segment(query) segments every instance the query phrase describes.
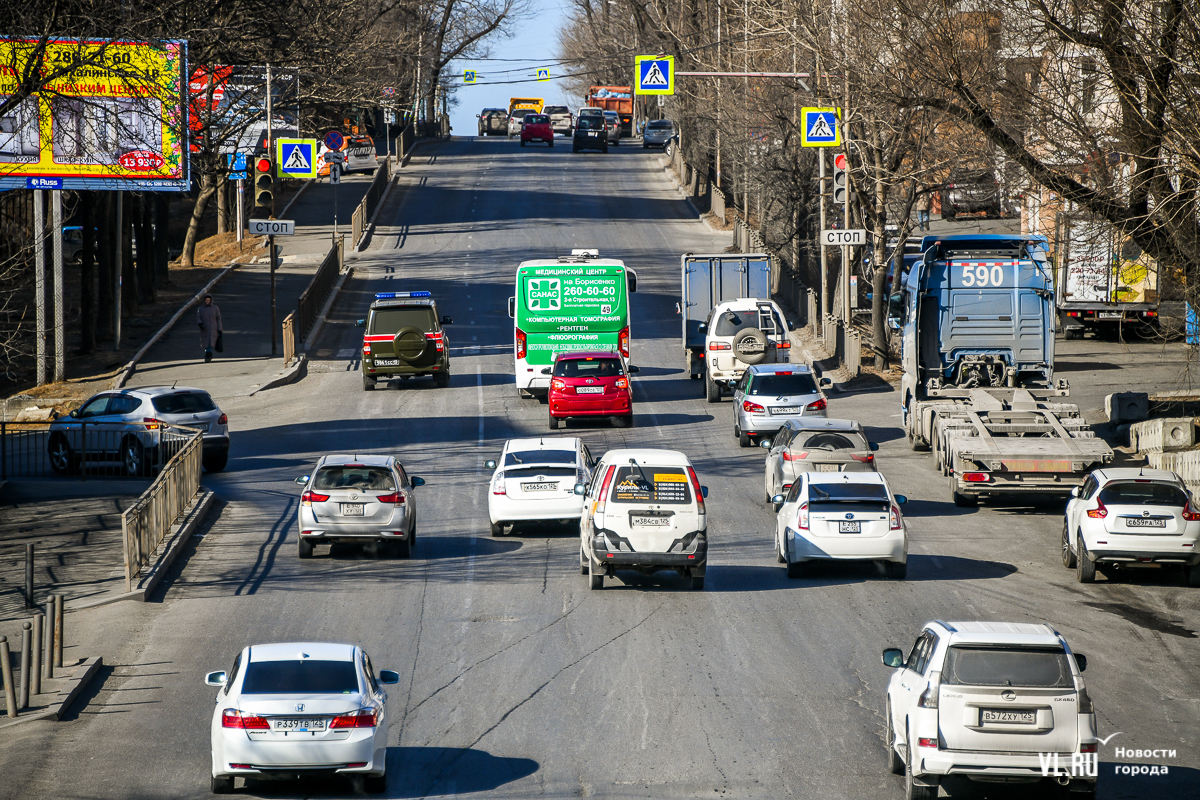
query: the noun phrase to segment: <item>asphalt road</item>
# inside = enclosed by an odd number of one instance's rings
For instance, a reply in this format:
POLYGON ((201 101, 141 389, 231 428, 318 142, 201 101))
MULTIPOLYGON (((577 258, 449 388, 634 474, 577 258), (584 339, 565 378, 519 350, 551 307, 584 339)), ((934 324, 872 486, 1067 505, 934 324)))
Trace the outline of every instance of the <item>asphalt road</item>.
MULTIPOLYGON (((455 140, 427 156, 388 230, 358 263, 307 378, 295 385, 221 403, 238 423, 228 472, 205 479, 223 500, 220 510, 155 604, 111 606, 84 613, 110 666, 86 708, 64 723, 23 726, 0 735, 0 796, 23 798, 178 798, 208 795, 208 725, 215 693, 201 682, 205 671, 226 668, 243 645, 264 641, 333 640, 361 643, 377 666, 402 673, 389 698, 389 796, 901 798, 902 782, 885 769, 882 647, 910 646, 925 619, 1048 621, 1089 658, 1088 687, 1100 713, 1101 736, 1122 732, 1101 749, 1101 798, 1198 798, 1200 592, 1182 588, 1178 573, 1147 573, 1082 587, 1057 559, 1062 506, 955 508, 929 454, 907 450, 894 391, 833 396, 829 415, 860 419, 880 446, 879 462, 897 492, 909 495, 910 580, 886 582, 874 565, 832 567, 790 582, 771 552, 772 515, 762 498, 762 451, 738 448, 728 404, 708 406, 683 370, 676 314, 679 253, 722 250, 731 236, 710 234, 669 186, 656 155, 623 146, 606 155, 524 148, 505 140, 455 140), (683 449, 709 488, 710 568, 705 592, 688 592, 678 577, 626 574, 593 593, 578 572, 575 530, 534 525, 497 540, 488 535, 485 462, 510 436, 547 432, 545 406, 517 396, 511 381, 511 322, 505 311, 517 262, 586 246, 624 260, 640 274, 632 304, 637 420, 632 430, 569 424, 596 454, 616 445, 683 449), (419 543, 411 560, 382 562, 350 549, 300 563, 296 557, 296 477, 323 452, 392 452, 428 484, 418 491, 419 543), (355 356, 361 335, 351 324, 376 290, 430 290, 452 317, 453 379, 448 390, 415 381, 364 393, 355 356), (1114 776, 1115 747, 1177 749, 1169 764, 1168 776, 1114 776)), ((1071 343, 1072 380, 1091 406, 1096 382, 1144 386, 1174 382, 1177 354, 1154 344, 1089 342, 1071 343)), ((338 797, 349 793, 341 782, 251 786, 256 797, 338 797)), ((1026 798, 1059 796, 1051 791, 969 785, 945 787, 953 797, 1026 798)))

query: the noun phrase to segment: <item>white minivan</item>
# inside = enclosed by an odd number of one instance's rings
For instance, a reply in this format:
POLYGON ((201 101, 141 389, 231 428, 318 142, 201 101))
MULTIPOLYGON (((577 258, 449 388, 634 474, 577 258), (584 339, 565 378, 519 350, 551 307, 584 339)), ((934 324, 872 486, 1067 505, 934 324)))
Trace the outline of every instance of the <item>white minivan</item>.
POLYGON ((662 570, 674 570, 689 580, 692 590, 704 589, 707 553, 707 525, 704 499, 709 492, 699 482, 695 471, 686 455, 677 451, 661 449, 619 449, 607 451, 593 470, 590 482, 577 484, 574 492, 585 496, 580 526, 580 574, 588 575, 591 589, 602 589, 604 576, 613 577, 619 568, 649 574, 662 570))

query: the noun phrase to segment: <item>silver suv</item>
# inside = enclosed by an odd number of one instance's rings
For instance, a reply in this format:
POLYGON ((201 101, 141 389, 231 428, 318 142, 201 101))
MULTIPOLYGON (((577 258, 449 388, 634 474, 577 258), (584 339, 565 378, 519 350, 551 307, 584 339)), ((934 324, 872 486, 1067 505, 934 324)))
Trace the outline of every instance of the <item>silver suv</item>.
POLYGON ((165 430, 170 426, 185 426, 203 432, 203 462, 206 470, 216 472, 226 468, 230 443, 227 416, 218 408, 207 391, 189 387, 148 386, 100 393, 90 398, 79 408, 50 424, 47 446, 50 466, 57 475, 72 474, 86 464, 98 463, 102 470, 115 464, 120 472, 131 477, 145 476, 165 464, 172 454, 174 445, 183 443, 187 436, 172 436, 165 430))
POLYGON ((569 137, 573 134, 574 122, 574 116, 567 106, 545 106, 541 112, 550 117, 551 125, 552 129, 556 134, 561 133, 569 137))
POLYGON ((734 433, 742 447, 748 447, 761 437, 773 437, 787 421, 809 417, 826 417, 827 402, 810 368, 802 364, 760 364, 750 366, 743 374, 735 389, 733 399, 734 433))

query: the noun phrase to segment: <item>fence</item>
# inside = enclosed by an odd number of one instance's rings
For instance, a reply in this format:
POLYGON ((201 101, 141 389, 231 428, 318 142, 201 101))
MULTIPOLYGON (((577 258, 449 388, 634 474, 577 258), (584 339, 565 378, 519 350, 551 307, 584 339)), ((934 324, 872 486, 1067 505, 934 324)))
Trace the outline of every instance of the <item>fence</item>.
POLYGON ((90 422, 72 417, 62 417, 48 422, 0 422, 0 479, 72 476, 85 480, 89 477, 148 477, 165 464, 184 447, 190 436, 175 428, 153 420, 146 422, 90 422))
POLYGON ((315 324, 326 299, 336 283, 343 266, 343 241, 339 239, 330 249, 307 287, 298 299, 294 323, 297 340, 302 342, 315 324))
POLYGON ((169 460, 153 483, 123 515, 122 526, 126 591, 132 591, 134 581, 144 567, 148 565, 153 554, 165 537, 171 526, 185 509, 199 490, 202 467, 202 433, 195 429, 182 429, 191 432, 187 440, 169 460))
POLYGON ((297 341, 295 327, 295 311, 288 314, 284 319, 282 323, 282 335, 284 354, 284 363, 286 367, 291 364, 295 358, 297 347, 297 341))
POLYGON ((356 247, 361 241, 367 224, 372 217, 391 179, 390 160, 385 159, 377 168, 371 185, 363 199, 352 215, 352 246, 356 247))

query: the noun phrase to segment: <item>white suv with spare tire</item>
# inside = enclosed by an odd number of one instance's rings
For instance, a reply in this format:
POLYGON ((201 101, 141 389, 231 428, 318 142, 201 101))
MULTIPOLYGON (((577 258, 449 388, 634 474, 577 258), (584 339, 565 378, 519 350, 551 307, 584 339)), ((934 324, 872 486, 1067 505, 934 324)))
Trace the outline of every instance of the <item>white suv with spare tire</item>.
POLYGON ((739 382, 748 367, 759 364, 788 363, 790 350, 788 329, 782 309, 774 301, 755 298, 743 298, 721 303, 714 307, 700 329, 705 336, 704 354, 706 399, 710 403, 719 402, 721 395, 729 391, 739 382))

